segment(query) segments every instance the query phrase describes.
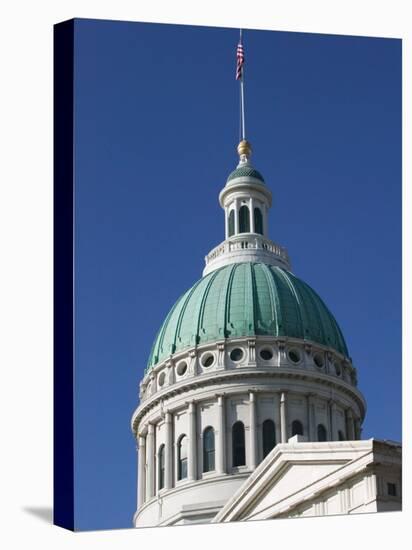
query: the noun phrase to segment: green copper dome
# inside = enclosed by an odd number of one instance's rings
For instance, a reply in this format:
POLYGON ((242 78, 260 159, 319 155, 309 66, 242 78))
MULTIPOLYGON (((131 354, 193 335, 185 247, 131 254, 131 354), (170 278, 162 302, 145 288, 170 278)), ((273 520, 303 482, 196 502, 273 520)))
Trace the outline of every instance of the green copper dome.
POLYGON ((348 351, 342 334, 333 316, 319 296, 304 282, 282 268, 261 263, 244 262, 224 266, 203 277, 178 299, 166 318, 155 340, 148 363, 148 369, 172 354, 195 345, 225 339, 245 336, 266 335, 277 337, 293 337, 315 342, 332 348, 348 357, 348 351))
POLYGON ((246 166, 241 166, 236 168, 235 170, 231 172, 227 179, 227 183, 233 179, 241 177, 252 177, 257 179, 264 183, 264 179, 260 172, 254 168, 250 165, 244 165, 246 166))

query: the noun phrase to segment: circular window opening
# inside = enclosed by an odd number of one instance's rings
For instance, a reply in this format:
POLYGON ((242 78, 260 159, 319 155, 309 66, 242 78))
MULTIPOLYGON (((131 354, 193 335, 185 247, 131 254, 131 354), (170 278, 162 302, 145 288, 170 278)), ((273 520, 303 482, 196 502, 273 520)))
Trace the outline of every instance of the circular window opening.
POLYGON ((159 386, 163 386, 165 382, 165 376, 166 378, 165 372, 164 372, 160 373, 160 374, 158 378, 158 382, 159 386))
POLYGON ((244 353, 242 349, 240 348, 234 348, 230 353, 230 358, 231 360, 236 362, 241 360, 243 357, 244 353))
POLYGON ((322 355, 318 353, 314 355, 314 361, 315 365, 319 368, 322 368, 324 365, 324 359, 322 355))
POLYGON ((260 355, 263 360, 267 361, 272 359, 273 358, 273 354, 271 350, 269 349, 263 349, 260 351, 260 355))
POLYGON ((211 366, 214 362, 214 355, 211 353, 207 353, 203 355, 201 362, 203 366, 203 367, 207 368, 211 366))
POLYGON ((295 363, 299 363, 301 358, 300 352, 298 350, 292 349, 293 350, 289 350, 288 355, 290 360, 295 363))
POLYGON ((183 361, 177 365, 177 373, 179 376, 183 376, 186 373, 187 369, 187 363, 183 361))
POLYGON ((334 366, 335 370, 337 376, 341 376, 342 371, 340 365, 337 363, 336 362, 334 366))

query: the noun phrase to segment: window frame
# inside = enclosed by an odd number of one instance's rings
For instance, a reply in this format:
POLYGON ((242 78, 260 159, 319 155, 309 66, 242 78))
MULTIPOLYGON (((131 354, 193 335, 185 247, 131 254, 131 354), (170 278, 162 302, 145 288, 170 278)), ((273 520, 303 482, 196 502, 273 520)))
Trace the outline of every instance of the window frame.
POLYGON ((232 426, 232 467, 239 467, 246 466, 246 454, 245 427, 243 421, 237 420, 232 426), (238 426, 241 429, 238 432, 238 426))
POLYGON ((177 481, 181 481, 188 478, 188 436, 185 434, 180 434, 177 445, 177 481), (183 440, 185 446, 184 450, 186 451, 186 456, 182 457, 182 444, 183 440))
POLYGON ((276 437, 276 427, 275 423, 272 419, 268 418, 262 422, 262 448, 263 460, 277 444, 276 437), (273 433, 272 431, 274 445, 269 448, 270 444, 270 441, 268 445, 266 438, 268 434, 267 431, 265 434, 265 426, 269 426, 269 425, 273 426, 273 433))
POLYGON ((203 465, 202 469, 203 473, 207 473, 215 470, 216 465, 215 456, 216 447, 215 446, 215 429, 211 426, 207 426, 203 432, 203 465), (207 450, 207 442, 211 443, 211 448, 207 450))

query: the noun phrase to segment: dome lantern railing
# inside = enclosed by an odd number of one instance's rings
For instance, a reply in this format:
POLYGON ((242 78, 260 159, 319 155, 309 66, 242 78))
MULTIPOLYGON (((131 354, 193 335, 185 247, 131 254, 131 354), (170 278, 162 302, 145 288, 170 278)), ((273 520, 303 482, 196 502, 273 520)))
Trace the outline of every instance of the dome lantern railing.
POLYGON ((269 265, 276 265, 291 271, 291 265, 288 253, 285 248, 270 240, 260 235, 252 233, 243 233, 234 236, 222 242, 208 253, 205 257, 205 267, 203 276, 223 266, 244 261, 264 262, 269 265))

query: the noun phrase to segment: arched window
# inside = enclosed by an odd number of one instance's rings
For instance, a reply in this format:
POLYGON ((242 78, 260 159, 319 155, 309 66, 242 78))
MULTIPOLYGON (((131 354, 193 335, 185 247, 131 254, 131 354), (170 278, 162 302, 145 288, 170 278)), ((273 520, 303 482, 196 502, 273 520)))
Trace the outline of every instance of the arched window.
POLYGON ((303 428, 302 423, 298 420, 294 420, 292 423, 292 437, 295 435, 303 435, 303 428))
POLYGON ((228 229, 229 237, 233 236, 235 232, 235 211, 232 209, 229 214, 228 225, 228 229))
POLYGON ((232 450, 233 466, 238 466, 245 465, 246 461, 245 456, 245 431, 243 423, 240 420, 234 423, 232 430, 232 450))
POLYGON ((239 211, 239 233, 246 233, 250 232, 250 226, 249 209, 246 205, 242 205, 239 211))
POLYGON ((325 426, 321 424, 319 424, 317 428, 317 432, 318 440, 319 442, 326 441, 327 439, 327 434, 325 426))
POLYGON ((260 209, 261 208, 255 207, 254 210, 254 217, 255 233, 259 233, 259 234, 263 235, 263 222, 262 213, 260 209))
POLYGON ((344 441, 345 439, 344 433, 340 430, 338 430, 338 440, 340 441, 344 441))
POLYGON ((178 480, 187 478, 187 435, 183 435, 179 438, 177 447, 178 455, 178 480))
POLYGON ((204 430, 203 435, 203 472, 211 471, 215 469, 215 437, 213 427, 209 427, 204 430))
POLYGON ((263 453, 264 459, 270 451, 274 448, 276 444, 276 439, 275 424, 271 419, 267 419, 263 422, 262 427, 263 453))
POLYGON ((165 446, 166 445, 162 444, 159 449, 158 454, 158 476, 159 490, 163 488, 164 488, 165 482, 165 446))

